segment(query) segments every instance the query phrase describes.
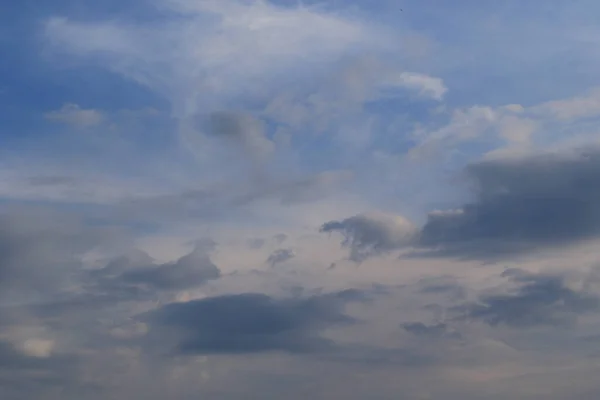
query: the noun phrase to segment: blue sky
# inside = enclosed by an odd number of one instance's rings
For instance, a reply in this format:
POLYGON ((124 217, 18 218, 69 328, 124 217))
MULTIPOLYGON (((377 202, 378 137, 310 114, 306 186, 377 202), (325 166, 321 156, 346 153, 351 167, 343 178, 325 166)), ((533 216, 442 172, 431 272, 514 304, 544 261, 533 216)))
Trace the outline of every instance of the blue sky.
POLYGON ((111 398, 254 398, 508 399, 597 399, 597 341, 600 334, 600 289, 596 251, 600 228, 600 98, 598 4, 590 0, 527 2, 436 1, 240 0, 22 1, 5 6, 0 17, 0 310, 0 395, 6 399, 111 398))

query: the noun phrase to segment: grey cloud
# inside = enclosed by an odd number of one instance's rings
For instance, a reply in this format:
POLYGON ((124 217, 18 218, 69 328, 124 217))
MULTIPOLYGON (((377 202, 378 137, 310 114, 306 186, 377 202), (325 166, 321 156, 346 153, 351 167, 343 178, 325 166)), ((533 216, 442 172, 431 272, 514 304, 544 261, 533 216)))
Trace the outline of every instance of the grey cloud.
POLYGON ((29 184, 33 186, 69 186, 73 185, 78 182, 76 179, 71 177, 65 176, 36 176, 28 179, 29 184))
POLYGON ((471 164, 464 171, 473 184, 475 200, 457 209, 432 211, 424 226, 417 231, 408 223, 393 223, 399 216, 385 215, 374 218, 366 214, 324 224, 321 228, 322 232, 340 231, 345 237, 343 245, 351 249, 351 259, 358 261, 397 249, 412 247, 416 249, 406 257, 441 256, 469 259, 496 259, 531 251, 542 247, 567 245, 582 240, 598 236, 600 232, 600 148, 516 158, 489 160, 471 164))
POLYGON ((69 218, 62 214, 46 212, 45 210, 33 207, 17 211, 0 214, 0 302, 10 297, 12 301, 19 302, 37 300, 53 295, 80 277, 82 267, 81 258, 85 253, 94 249, 117 247, 126 242, 126 235, 119 230, 106 227, 86 226, 84 222, 76 218, 69 218))
POLYGON ((266 157, 274 151, 275 145, 266 135, 264 123, 251 115, 245 113, 229 111, 213 112, 208 118, 207 127, 210 134, 233 142, 233 144, 240 147, 254 157, 261 159, 266 157))
POLYGON ((593 294, 575 290, 567 286, 565 277, 560 275, 544 274, 533 274, 519 270, 509 270, 503 274, 510 282, 517 286, 511 293, 482 295, 477 302, 464 304, 452 310, 459 313, 458 319, 479 320, 492 326, 503 325, 518 328, 538 326, 554 326, 574 323, 578 316, 590 312, 598 312, 600 305, 600 299, 593 294))
POLYGON ((259 249, 263 247, 265 245, 266 241, 265 239, 261 238, 254 238, 247 240, 247 242, 248 246, 252 249, 259 249))
POLYGON ((215 297, 183 303, 169 304, 159 309, 143 315, 139 317, 150 324, 150 335, 158 332, 157 339, 163 349, 167 344, 162 340, 169 337, 176 337, 175 351, 180 354, 247 353, 278 351, 298 353, 326 351, 335 348, 334 343, 320 335, 321 331, 329 327, 354 323, 356 321, 344 313, 345 305, 349 302, 365 300, 360 291, 349 290, 340 292, 303 298, 277 299, 261 294, 244 294, 215 297))
POLYGON ((288 236, 286 234, 280 233, 281 234, 277 234, 273 237, 276 242, 281 245, 282 244, 288 239, 288 236))
POLYGON ((461 337, 459 333, 451 329, 448 325, 444 323, 440 323, 431 325, 427 325, 423 323, 419 322, 413 323, 406 323, 402 325, 403 329, 409 333, 413 335, 417 336, 421 338, 428 338, 435 339, 448 338, 457 339, 461 337))
POLYGON ((213 280, 220 277, 220 270, 211 260, 208 255, 203 252, 195 249, 193 252, 181 258, 174 263, 165 264, 153 267, 143 268, 127 271, 121 275, 120 279, 128 283, 141 284, 145 284, 158 289, 183 289, 198 286, 209 280, 213 280))
POLYGON ((41 391, 47 393, 54 390, 58 390, 78 384, 82 386, 82 382, 76 383, 78 361, 75 357, 63 356, 37 357, 29 356, 22 353, 9 343, 0 340, 0 397, 8 399, 23 399, 34 398, 39 395, 41 391))
POLYGON ((462 299, 466 297, 466 289, 452 277, 446 276, 430 278, 423 279, 419 281, 419 292, 424 294, 435 295, 443 295, 448 297, 453 300, 462 299))
POLYGON ((208 219, 230 217, 237 215, 248 216, 248 207, 264 201, 276 201, 283 205, 291 205, 311 202, 321 199, 350 179, 352 175, 345 171, 328 171, 309 176, 285 179, 266 179, 245 181, 238 184, 219 185, 203 189, 193 190, 177 194, 142 198, 132 198, 122 202, 118 206, 116 215, 123 220, 147 219, 151 217, 155 224, 165 220, 191 219, 189 218, 208 219))
POLYGON ((198 244, 193 251, 174 262, 156 265, 150 257, 141 252, 133 252, 127 256, 123 256, 109 263, 105 268, 91 272, 99 280, 95 282, 105 289, 129 291, 131 293, 138 293, 133 287, 140 286, 154 290, 179 290, 197 287, 211 280, 218 279, 221 275, 220 270, 212 261, 209 254, 210 249, 198 244))
POLYGON ((273 267, 277 265, 285 262, 295 257, 295 252, 291 249, 277 249, 268 257, 267 262, 269 264, 273 267))
POLYGON ((414 239, 417 230, 411 223, 402 217, 380 213, 371 213, 367 214, 362 214, 339 221, 333 221, 325 223, 319 231, 327 233, 338 232, 344 236, 343 246, 350 249, 350 260, 357 262, 361 262, 372 256, 386 253, 409 245, 414 239))
POLYGON ((567 244, 579 240, 596 236, 600 233, 600 149, 589 149, 566 154, 541 155, 518 159, 485 161, 467 166, 466 173, 476 187, 476 200, 458 210, 432 213, 422 230, 419 241, 420 246, 432 250, 432 254, 480 258, 495 257, 527 251, 542 246, 551 246, 567 244))

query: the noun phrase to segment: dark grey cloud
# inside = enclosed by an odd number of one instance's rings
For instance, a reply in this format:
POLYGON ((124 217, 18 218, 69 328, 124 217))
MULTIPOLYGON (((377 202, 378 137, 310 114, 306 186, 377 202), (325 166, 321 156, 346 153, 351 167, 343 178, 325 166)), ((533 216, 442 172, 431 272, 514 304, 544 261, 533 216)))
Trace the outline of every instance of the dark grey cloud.
POLYGON ((421 232, 419 245, 428 249, 433 249, 432 254, 479 258, 496 257, 526 251, 540 247, 561 245, 596 236, 600 233, 600 149, 592 149, 563 154, 538 155, 525 158, 479 162, 466 167, 466 173, 475 186, 475 201, 465 205, 459 210, 432 212, 421 232))
POLYGON ((277 265, 285 262, 292 259, 296 256, 295 252, 291 249, 277 249, 267 258, 266 262, 273 267, 277 265))
POLYGON ((546 154, 517 158, 481 161, 467 166, 464 172, 474 188, 474 200, 456 209, 432 211, 425 224, 418 232, 408 223, 393 223, 402 217, 382 214, 362 214, 339 221, 331 221, 321 227, 322 232, 341 232, 344 236, 343 246, 350 248, 352 260, 361 261, 371 256, 384 254, 390 251, 410 247, 416 249, 407 257, 442 256, 470 259, 496 259, 530 251, 543 247, 568 245, 577 241, 595 237, 600 234, 600 149, 594 148, 569 152, 546 154))
POLYGON ((318 295, 305 298, 276 299, 263 294, 243 294, 214 297, 183 303, 173 303, 139 317, 150 325, 150 339, 154 333, 162 349, 169 345, 164 338, 175 338, 174 349, 178 354, 247 353, 278 351, 298 353, 326 351, 335 348, 335 343, 319 335, 324 329, 338 325, 352 324, 356 320, 344 313, 345 305, 350 302, 364 301, 364 294, 356 290, 349 290, 330 294, 318 295))
POLYGON ((380 213, 371 213, 358 215, 339 221, 331 221, 326 223, 321 227, 320 231, 326 233, 338 232, 342 234, 344 238, 342 245, 350 249, 350 260, 357 262, 361 262, 372 256, 388 253, 393 250, 407 246, 412 242, 417 231, 413 225, 402 217, 380 213))
POLYGON ((507 293, 482 295, 477 302, 464 304, 452 309, 459 314, 458 319, 475 320, 481 321, 492 326, 503 325, 518 328, 538 326, 556 326, 574 323, 580 315, 591 312, 598 312, 600 305, 600 298, 594 294, 570 288, 567 284, 565 276, 549 274, 533 274, 519 270, 508 270, 502 275, 517 287, 507 293))

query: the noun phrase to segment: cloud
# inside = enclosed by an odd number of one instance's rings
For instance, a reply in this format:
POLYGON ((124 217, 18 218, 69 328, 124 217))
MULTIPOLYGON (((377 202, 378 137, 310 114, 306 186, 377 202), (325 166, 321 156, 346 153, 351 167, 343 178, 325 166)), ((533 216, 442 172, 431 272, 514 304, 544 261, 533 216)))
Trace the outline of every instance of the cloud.
POLYGON ((42 391, 47 393, 55 389, 69 387, 75 383, 77 374, 77 361, 74 357, 54 356, 39 353, 39 348, 33 355, 21 352, 9 343, 0 340, 0 394, 9 398, 25 398, 38 395, 42 391))
POLYGON ((384 254, 394 250, 402 248, 412 243, 417 233, 417 229, 411 222, 400 216, 376 212, 372 213, 362 214, 339 221, 331 221, 322 225, 320 231, 325 233, 338 232, 344 236, 343 246, 350 249, 350 260, 357 262, 361 262, 372 256, 384 254))
POLYGON ((119 242, 127 244, 127 235, 118 229, 89 226, 77 217, 34 207, 25 207, 11 211, 5 210, 0 215, 0 304, 7 301, 23 303, 45 299, 62 291, 80 276, 82 265, 81 256, 96 249, 109 249, 120 246, 119 242))
POLYGON ((278 249, 273 252, 267 259, 267 263, 274 267, 278 264, 280 264, 292 259, 296 256, 294 251, 291 249, 278 249))
POLYGON ((441 101, 444 95, 448 90, 442 79, 418 73, 408 72, 403 72, 394 77, 390 77, 389 83, 414 90, 422 96, 428 96, 436 100, 441 101))
POLYGON ((548 117, 556 119, 560 121, 571 121, 583 118, 590 118, 600 116, 600 88, 593 88, 586 93, 581 95, 565 99, 549 101, 530 108, 530 113, 543 117, 548 117))
POLYGON ((476 303, 470 303, 454 308, 461 314, 460 319, 475 320, 481 321, 492 326, 503 325, 515 328, 525 328, 539 326, 553 326, 569 324, 576 322, 578 316, 591 312, 597 312, 600 308, 600 299, 594 294, 569 287, 565 276, 556 274, 539 273, 535 274, 520 270, 508 270, 502 275, 518 286, 510 293, 482 295, 476 303))
POLYGON ((191 288, 199 286, 210 280, 218 279, 221 275, 219 269, 211 260, 206 252, 201 249, 195 249, 195 250, 179 259, 173 263, 168 263, 153 267, 145 267, 127 270, 120 276, 116 279, 129 284, 140 284, 161 290, 171 290, 191 288))
POLYGON ((57 16, 47 21, 46 34, 50 44, 57 50, 103 64, 114 71, 146 85, 170 98, 174 102, 177 114, 186 114, 203 109, 223 106, 221 99, 262 95, 282 79, 281 71, 303 73, 298 67, 312 61, 318 64, 328 63, 357 48, 381 47, 384 39, 370 27, 350 18, 323 11, 315 7, 281 7, 269 2, 247 2, 226 0, 218 2, 168 1, 161 6, 186 18, 168 19, 159 24, 133 26, 110 21, 85 23, 57 16))
POLYGON ((432 325, 427 325, 420 322, 414 323, 406 323, 402 325, 403 329, 407 332, 415 336, 422 338, 432 339, 453 338, 460 338, 460 334, 451 330, 448 325, 444 323, 440 323, 432 325))
POLYGON ((100 111, 92 109, 83 109, 77 104, 68 103, 63 105, 61 109, 49 112, 45 114, 45 118, 50 121, 66 124, 78 128, 87 128, 99 125, 103 121, 104 117, 100 111))
POLYGON ((247 240, 247 245, 252 249, 260 249, 266 244, 266 240, 262 238, 252 238, 247 240))
POLYGON ((334 293, 314 296, 306 298, 277 299, 261 294, 243 294, 214 297, 182 303, 173 303, 138 317, 150 325, 149 335, 155 333, 161 347, 173 345, 173 350, 179 354, 255 353, 277 351, 298 353, 329 351, 335 344, 319 335, 326 328, 354 323, 354 319, 344 314, 345 304, 354 301, 362 301, 363 297, 360 293, 350 290, 334 293), (175 343, 165 343, 164 338, 175 337, 175 343))
POLYGON ((600 192, 597 188, 600 181, 600 153, 596 147, 577 151, 547 154, 515 158, 483 161, 469 165, 466 169, 466 174, 474 183, 476 200, 457 210, 432 212, 421 232, 419 243, 423 247, 438 248, 441 253, 460 256, 493 257, 529 250, 537 247, 562 245, 597 236, 600 232, 600 192))
POLYGON ((214 112, 208 118, 208 129, 209 133, 230 142, 257 159, 263 159, 270 155, 275 149, 274 143, 266 137, 264 124, 249 114, 228 111, 214 112))
POLYGON ((28 339, 23 344, 23 350, 26 355, 30 357, 47 358, 51 356, 55 344, 53 340, 33 339, 28 339))
POLYGON ((105 290, 121 290, 136 287, 140 287, 152 293, 156 291, 174 291, 198 287, 209 281, 218 279, 221 275, 220 269, 212 262, 208 249, 202 246, 197 246, 192 252, 181 257, 177 261, 163 264, 155 265, 152 259, 145 253, 138 251, 133 252, 129 255, 120 257, 109 263, 106 267, 92 272, 93 277, 98 279, 98 285, 105 290))

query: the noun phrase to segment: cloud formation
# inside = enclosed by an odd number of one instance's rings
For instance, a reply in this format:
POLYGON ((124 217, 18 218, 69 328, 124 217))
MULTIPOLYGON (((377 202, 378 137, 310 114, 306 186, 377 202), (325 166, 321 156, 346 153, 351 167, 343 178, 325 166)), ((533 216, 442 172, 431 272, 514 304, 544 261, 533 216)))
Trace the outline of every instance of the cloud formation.
POLYGON ((91 109, 82 109, 79 105, 70 103, 62 106, 61 109, 49 112, 45 114, 45 118, 51 121, 62 123, 78 128, 86 128, 95 126, 101 123, 104 118, 103 114, 97 110, 91 109))
POLYGON ((272 266, 270 267, 274 267, 277 265, 285 262, 292 259, 296 256, 295 252, 291 249, 279 249, 270 254, 266 262, 272 266))
POLYGON ((596 294, 588 293, 584 290, 576 290, 568 286, 565 276, 542 273, 534 274, 519 270, 509 270, 502 274, 517 286, 512 293, 500 294, 490 294, 481 296, 476 303, 460 306, 455 309, 463 314, 460 318, 472 320, 479 320, 490 325, 505 325, 515 328, 524 328, 548 325, 552 326, 576 323, 578 316, 591 312, 599 312, 600 300, 596 294))
POLYGON ((439 248, 440 252, 453 255, 483 257, 514 253, 544 246, 564 245, 595 236, 600 232, 600 193, 597 189, 600 178, 600 154, 595 147, 571 152, 537 155, 515 158, 483 161, 469 165, 466 169, 466 175, 474 182, 476 200, 455 211, 441 211, 431 213, 420 235, 419 244, 426 247, 439 248))
MULTIPOLYGON (((140 317, 150 324, 150 336, 155 332, 161 333, 156 340, 174 335, 177 341, 171 344, 175 352, 181 354, 246 353, 277 351, 300 353, 331 350, 335 344, 320 335, 323 330, 332 326, 350 324, 356 321, 344 313, 344 306, 350 301, 363 300, 361 295, 352 291, 345 291, 336 293, 314 296, 306 298, 282 299, 275 299, 263 294, 241 294, 209 298, 182 303, 170 304, 140 317)), ((164 341, 160 346, 164 348, 164 341)))
POLYGON ((371 256, 384 254, 390 251, 410 245, 414 240, 417 230, 415 226, 410 222, 402 217, 394 215, 382 213, 370 213, 366 214, 362 214, 339 221, 331 221, 326 223, 321 226, 320 231, 324 233, 340 232, 344 237, 343 246, 350 249, 350 260, 357 262, 362 262, 371 256))
POLYGON ((206 249, 200 246, 196 248, 190 253, 171 263, 155 265, 148 256, 142 254, 133 259, 125 257, 120 258, 112 262, 102 270, 97 271, 97 275, 116 285, 141 286, 151 290, 179 290, 197 287, 208 281, 218 279, 221 275, 219 268, 212 262, 206 249))

